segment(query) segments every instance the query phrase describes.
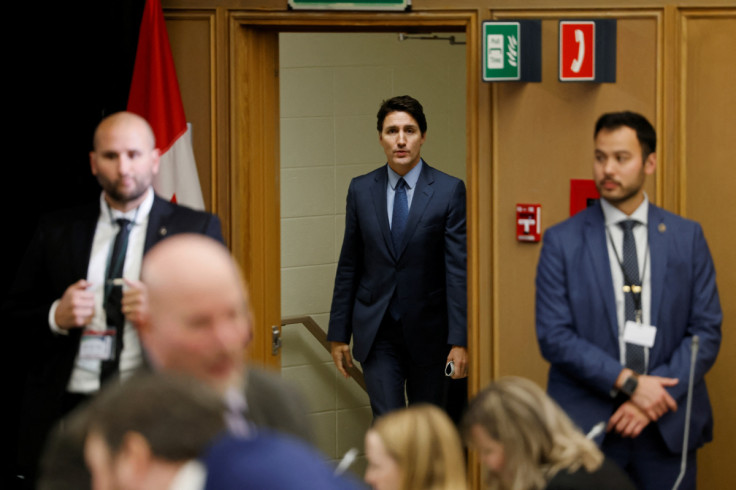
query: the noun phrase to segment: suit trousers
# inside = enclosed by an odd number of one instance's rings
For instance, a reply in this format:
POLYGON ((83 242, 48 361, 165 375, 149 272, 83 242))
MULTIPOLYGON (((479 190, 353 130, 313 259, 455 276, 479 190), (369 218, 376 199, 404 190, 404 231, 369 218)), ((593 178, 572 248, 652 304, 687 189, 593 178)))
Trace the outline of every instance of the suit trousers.
MULTIPOLYGON (((613 432, 607 434, 604 439, 601 448, 605 455, 613 460, 625 471, 640 490, 671 490, 681 470, 681 454, 671 452, 666 445, 655 423, 650 423, 637 438, 624 438, 613 432)), ((694 490, 696 486, 696 463, 695 450, 690 450, 687 456, 687 469, 684 477, 679 487, 680 490, 694 490)))
POLYGON ((431 403, 444 409, 447 401, 447 382, 444 373, 445 361, 428 365, 419 365, 413 362, 405 341, 401 320, 395 320, 386 312, 370 352, 362 365, 374 419, 388 412, 405 407, 408 399, 408 404, 423 403, 431 403))

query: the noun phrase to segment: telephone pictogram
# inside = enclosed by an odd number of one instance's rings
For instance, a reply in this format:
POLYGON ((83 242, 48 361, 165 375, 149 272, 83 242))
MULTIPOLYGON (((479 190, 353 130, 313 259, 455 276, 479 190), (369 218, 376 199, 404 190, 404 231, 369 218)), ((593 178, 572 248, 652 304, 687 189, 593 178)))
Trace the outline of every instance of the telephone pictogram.
POLYGON ((574 33, 575 37, 575 40, 578 45, 578 56, 572 61, 571 66, 571 70, 575 73, 579 73, 582 66, 585 54, 585 44, 583 31, 579 29, 575 29, 574 33))

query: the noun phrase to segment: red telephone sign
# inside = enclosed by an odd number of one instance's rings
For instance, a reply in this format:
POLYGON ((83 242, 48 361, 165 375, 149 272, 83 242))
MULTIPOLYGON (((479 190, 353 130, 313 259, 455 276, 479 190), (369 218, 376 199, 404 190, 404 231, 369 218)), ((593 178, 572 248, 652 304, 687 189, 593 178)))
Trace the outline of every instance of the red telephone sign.
POLYGON ((560 42, 559 61, 559 73, 560 81, 578 81, 595 79, 595 56, 596 50, 595 21, 560 21, 560 27, 559 38, 560 42))

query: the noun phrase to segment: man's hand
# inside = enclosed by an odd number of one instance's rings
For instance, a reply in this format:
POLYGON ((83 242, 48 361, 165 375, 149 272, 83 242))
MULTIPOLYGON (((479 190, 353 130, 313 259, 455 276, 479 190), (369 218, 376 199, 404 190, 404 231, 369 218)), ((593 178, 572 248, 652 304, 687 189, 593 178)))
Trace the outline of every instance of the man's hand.
POLYGON ((83 327, 90 322, 94 314, 94 292, 86 290, 92 284, 82 278, 79 281, 69 286, 61 297, 55 312, 54 320, 59 328, 66 330, 73 328, 83 327))
POLYGON ((631 401, 639 407, 651 421, 656 421, 669 410, 677 411, 677 404, 670 394, 664 389, 678 384, 678 379, 655 376, 642 375, 638 377, 638 384, 636 389, 631 397, 631 401))
POLYGON ((451 377, 453 379, 459 379, 467 377, 468 359, 467 348, 460 346, 453 346, 447 358, 447 362, 454 361, 455 371, 451 377))
POLYGON ((147 317, 148 313, 148 295, 146 286, 142 282, 128 279, 123 279, 127 287, 123 292, 121 304, 122 308, 122 312, 133 325, 138 328, 147 317))
POLYGON ((644 412, 630 400, 622 404, 611 417, 607 425, 606 431, 609 432, 613 429, 623 437, 627 437, 634 438, 638 436, 645 427, 649 424, 650 420, 644 412))
POLYGON ((331 341, 331 352, 335 365, 345 378, 349 378, 350 376, 344 366, 353 367, 353 363, 348 344, 343 342, 339 342, 331 341))

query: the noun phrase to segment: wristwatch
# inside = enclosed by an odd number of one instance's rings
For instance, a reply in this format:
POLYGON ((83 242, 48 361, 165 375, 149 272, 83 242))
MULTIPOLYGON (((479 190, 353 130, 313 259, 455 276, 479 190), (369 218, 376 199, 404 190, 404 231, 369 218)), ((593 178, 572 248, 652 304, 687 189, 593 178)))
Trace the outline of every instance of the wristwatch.
POLYGON ((638 385, 638 374, 634 373, 626 379, 621 388, 621 391, 630 397, 633 395, 638 385))

